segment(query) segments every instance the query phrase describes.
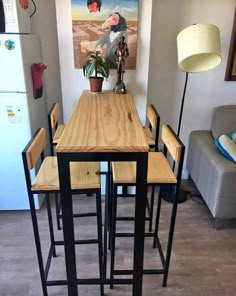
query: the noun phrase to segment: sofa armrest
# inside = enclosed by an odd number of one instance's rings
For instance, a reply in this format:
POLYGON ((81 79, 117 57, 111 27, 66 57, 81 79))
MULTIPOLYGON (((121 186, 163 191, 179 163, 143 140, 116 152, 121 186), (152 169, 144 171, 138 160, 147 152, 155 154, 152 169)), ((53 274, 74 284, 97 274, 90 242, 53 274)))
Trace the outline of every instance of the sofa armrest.
POLYGON ((236 164, 225 158, 219 151, 215 145, 211 131, 193 131, 190 135, 187 162, 187 168, 193 180, 215 218, 235 218, 236 216, 236 164))

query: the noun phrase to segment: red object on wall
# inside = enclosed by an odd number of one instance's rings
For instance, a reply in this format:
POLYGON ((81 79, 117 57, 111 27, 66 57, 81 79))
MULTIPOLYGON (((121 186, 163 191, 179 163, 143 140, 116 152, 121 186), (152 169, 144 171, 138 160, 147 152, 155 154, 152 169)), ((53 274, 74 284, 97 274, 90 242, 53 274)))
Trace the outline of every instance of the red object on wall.
POLYGON ((22 8, 24 9, 28 9, 29 5, 29 0, 19 0, 19 2, 22 8))
POLYGON ((42 76, 44 71, 47 67, 45 64, 41 63, 33 63, 31 66, 31 70, 33 86, 33 91, 34 97, 35 99, 40 98, 42 97, 43 91, 43 87, 42 76))

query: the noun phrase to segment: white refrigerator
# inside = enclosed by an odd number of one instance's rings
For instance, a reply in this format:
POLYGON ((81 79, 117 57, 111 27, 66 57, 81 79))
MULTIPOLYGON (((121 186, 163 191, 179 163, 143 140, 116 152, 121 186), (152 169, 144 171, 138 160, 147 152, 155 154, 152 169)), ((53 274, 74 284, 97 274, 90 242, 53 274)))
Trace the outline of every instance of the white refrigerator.
POLYGON ((4 31, 2 29, 1 32, 8 33, 31 33, 31 25, 30 16, 33 12, 32 1, 7 0, 0 0, 0 13, 5 22, 4 31))
MULTIPOLYGON (((31 64, 41 62, 40 38, 36 35, 28 34, 0 34, 0 69, 1 73, 0 84, 0 175, 0 210, 18 210, 29 209, 28 197, 24 173, 21 153, 24 148, 39 126, 47 128, 47 111, 45 97, 35 99, 33 95, 33 90, 31 72, 31 64)), ((42 202, 42 197, 36 196, 35 201, 38 209, 42 202)), ((36 174, 33 170, 32 177, 36 174)))

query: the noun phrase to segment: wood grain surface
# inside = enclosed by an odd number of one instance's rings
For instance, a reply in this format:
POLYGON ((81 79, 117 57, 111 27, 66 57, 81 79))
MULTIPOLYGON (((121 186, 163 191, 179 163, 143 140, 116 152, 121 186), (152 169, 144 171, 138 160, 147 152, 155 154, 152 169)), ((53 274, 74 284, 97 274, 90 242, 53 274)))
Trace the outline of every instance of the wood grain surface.
MULTIPOLYGON (((100 188, 100 173, 99 175, 100 167, 100 162, 70 162, 71 189, 93 189, 100 188)), ((49 156, 44 159, 44 161, 41 166, 32 186, 32 191, 43 190, 59 190, 59 183, 58 172, 57 157, 53 156, 49 156)))
MULTIPOLYGON (((148 174, 147 183, 150 184, 164 183, 171 184, 177 183, 177 180, 166 158, 162 152, 149 152, 148 159, 148 174)), ((136 162, 112 162, 112 167, 113 179, 114 183, 118 184, 123 183, 136 184, 136 162)))
POLYGON ((144 152, 148 151, 148 146, 134 103, 132 96, 129 91, 127 94, 115 94, 111 91, 105 91, 101 93, 91 93, 86 89, 82 94, 62 135, 56 148, 57 152, 144 152))
POLYGON ((156 129, 157 123, 157 116, 154 110, 153 109, 152 105, 149 104, 147 107, 147 117, 152 127, 152 128, 156 129))
POLYGON ((162 128, 162 134, 161 136, 164 143, 166 145, 169 152, 172 156, 173 159, 178 163, 179 163, 181 154, 181 146, 175 136, 172 132, 167 125, 163 125, 162 128))
POLYGON ((147 127, 143 127, 144 135, 145 133, 146 140, 149 146, 150 145, 155 145, 155 140, 149 128, 147 127))
POLYGON ((42 151, 43 151, 47 141, 46 136, 46 132, 45 128, 41 128, 34 139, 27 151, 26 154, 27 158, 28 168, 30 169, 34 168, 40 156, 42 151))
POLYGON ((51 126, 53 128, 55 128, 56 124, 58 121, 60 114, 60 109, 59 104, 60 103, 56 102, 53 108, 53 109, 50 114, 51 126))
POLYGON ((56 144, 57 144, 64 130, 66 125, 62 124, 58 125, 58 126, 55 132, 53 139, 53 143, 56 144))

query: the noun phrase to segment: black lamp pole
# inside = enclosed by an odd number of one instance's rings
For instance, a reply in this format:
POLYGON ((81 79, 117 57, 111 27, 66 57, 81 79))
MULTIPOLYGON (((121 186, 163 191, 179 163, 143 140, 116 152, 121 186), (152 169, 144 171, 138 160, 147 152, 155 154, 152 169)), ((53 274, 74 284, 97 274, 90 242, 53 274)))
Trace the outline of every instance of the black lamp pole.
POLYGON ((186 75, 184 89, 182 99, 180 112, 179 119, 178 127, 177 136, 179 136, 180 132, 181 125, 182 119, 183 110, 185 98, 186 88, 187 88, 188 76, 188 72, 186 72, 186 75))
MULTIPOLYGON (((179 137, 181 127, 182 117, 184 105, 186 91, 188 79, 188 72, 186 72, 186 76, 185 81, 183 93, 181 105, 179 117, 179 121, 178 125, 177 136, 179 137)), ((161 190, 160 194, 162 195, 163 199, 169 202, 173 203, 174 201, 174 194, 172 185, 167 187, 164 187, 163 191, 161 190)), ((186 201, 187 199, 187 192, 180 188, 178 198, 178 203, 181 203, 186 201)), ((175 168, 175 161, 173 164, 173 172, 175 168)))

